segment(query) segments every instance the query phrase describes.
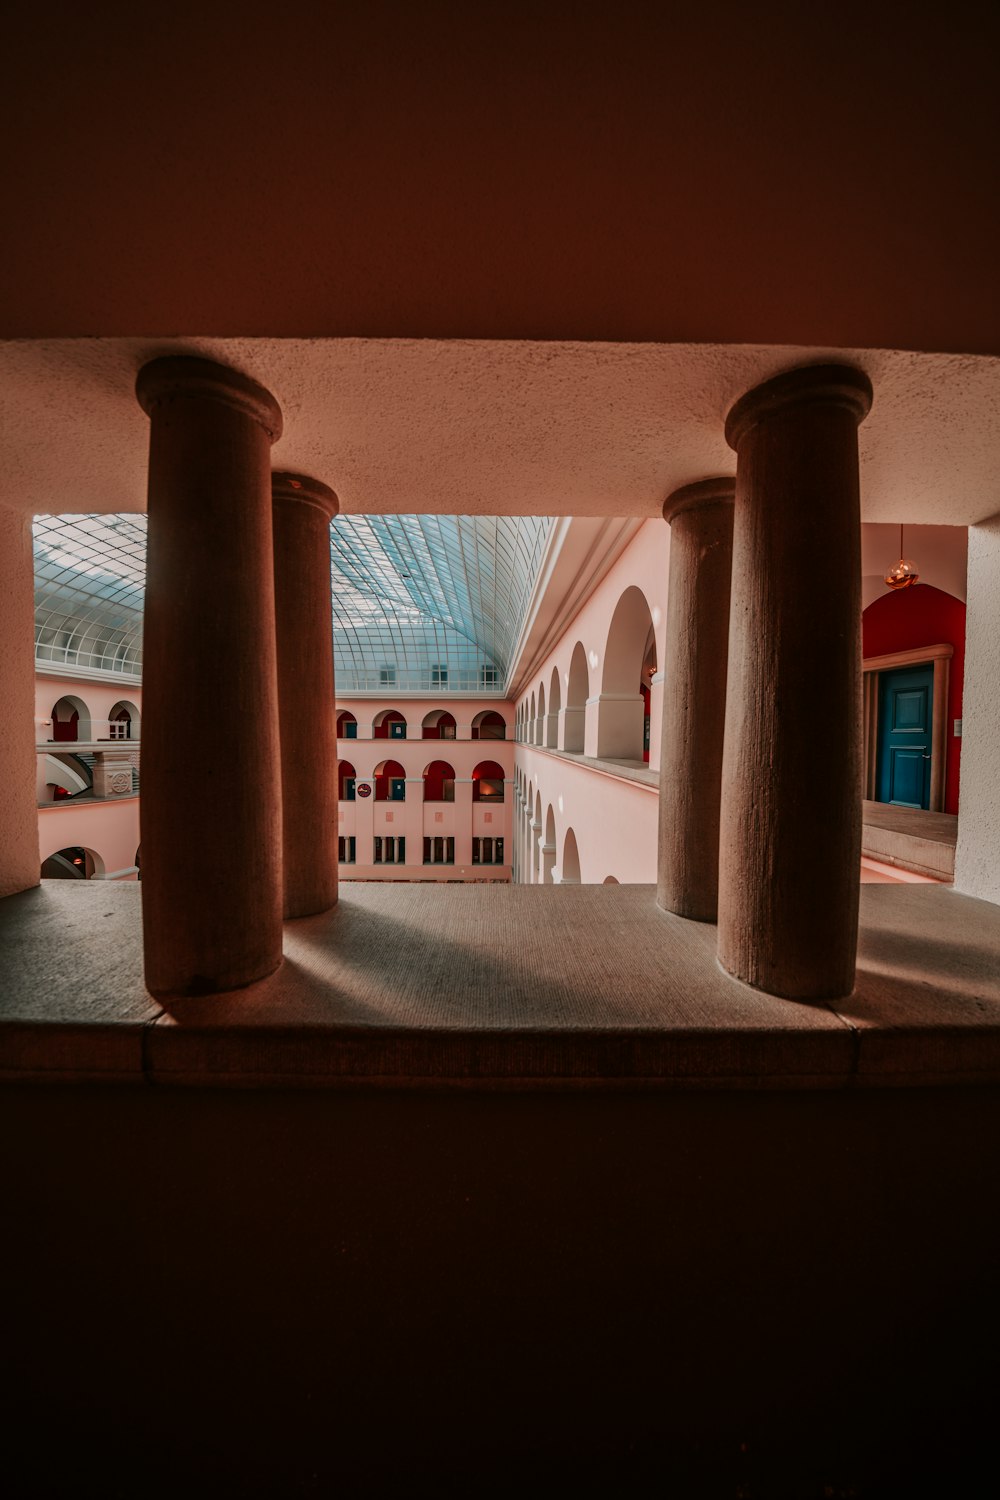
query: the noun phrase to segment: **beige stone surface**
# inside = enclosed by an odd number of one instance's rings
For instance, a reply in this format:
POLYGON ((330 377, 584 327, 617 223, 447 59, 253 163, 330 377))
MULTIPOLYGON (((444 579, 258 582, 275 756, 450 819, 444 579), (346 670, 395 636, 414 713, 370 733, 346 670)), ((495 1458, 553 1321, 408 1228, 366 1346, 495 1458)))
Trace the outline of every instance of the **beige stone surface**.
POLYGON ((652 887, 344 886, 338 909, 285 926, 285 964, 256 987, 158 1008, 142 987, 139 887, 46 881, 0 904, 0 1078, 32 1080, 113 1077, 157 1084, 327 1086, 800 1088, 1000 1081, 1000 909, 935 885, 865 887, 857 990, 837 1006, 795 1004, 758 992, 724 975, 715 961, 715 927, 686 921, 656 909, 652 887))
POLYGON ((954 875, 958 819, 955 815, 898 807, 866 800, 863 805, 862 853, 872 858, 942 880, 951 880, 954 875))

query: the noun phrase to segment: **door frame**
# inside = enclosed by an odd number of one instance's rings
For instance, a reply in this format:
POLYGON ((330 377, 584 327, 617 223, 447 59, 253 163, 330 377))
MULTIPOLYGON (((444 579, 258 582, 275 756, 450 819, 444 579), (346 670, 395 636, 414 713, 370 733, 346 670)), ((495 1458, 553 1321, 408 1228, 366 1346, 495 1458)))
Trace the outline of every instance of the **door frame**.
POLYGON ((929 664, 933 669, 933 687, 929 811, 942 812, 944 807, 945 780, 947 749, 947 717, 950 664, 955 648, 950 644, 938 644, 863 659, 863 701, 864 797, 875 801, 877 769, 879 694, 879 674, 884 671, 929 664))

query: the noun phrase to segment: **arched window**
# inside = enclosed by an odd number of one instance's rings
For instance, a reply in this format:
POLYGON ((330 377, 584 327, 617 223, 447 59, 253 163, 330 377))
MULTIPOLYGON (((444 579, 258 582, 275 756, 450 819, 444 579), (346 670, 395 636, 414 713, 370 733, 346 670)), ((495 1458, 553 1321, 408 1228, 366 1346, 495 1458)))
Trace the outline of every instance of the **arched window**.
POLYGON ((407 735, 407 726, 405 718, 399 710, 385 709, 376 715, 373 724, 373 738, 380 738, 405 739, 407 735))
POLYGON ((89 880, 104 873, 105 868, 103 859, 91 849, 82 847, 66 847, 45 858, 41 866, 41 879, 64 879, 89 880))
POLYGON ((139 739, 140 716, 137 706, 129 701, 122 700, 114 705, 108 714, 108 737, 113 740, 132 739, 139 739))
POLYGON ((338 797, 340 801, 355 801, 355 791, 356 771, 354 765, 347 761, 341 760, 338 766, 338 797))
POLYGON ((620 759, 643 761, 645 731, 648 720, 648 705, 643 694, 643 667, 649 658, 652 627, 652 616, 644 594, 636 586, 629 586, 619 600, 611 620, 604 656, 597 738, 597 754, 620 759))
POLYGON ((581 877, 580 862, 576 838, 573 829, 568 828, 564 840, 562 862, 560 872, 561 883, 581 883, 581 877))
POLYGON ((457 733, 457 725, 454 717, 449 711, 438 709, 430 712, 426 715, 422 723, 422 739, 438 739, 455 740, 457 733))
POLYGON ((376 767, 374 775, 376 801, 405 801, 406 790, 405 768, 396 760, 385 760, 376 767))
POLYGON ((542 746, 545 742, 546 711, 545 700, 545 692, 544 683, 539 686, 538 699, 538 717, 535 724, 534 743, 542 746))
POLYGON ((504 799, 504 772, 502 767, 494 761, 483 761, 477 765, 473 771, 473 802, 502 803, 504 799))
POLYGON ((548 716, 545 727, 544 744, 551 748, 557 748, 558 738, 558 721, 561 704, 561 687, 558 668, 553 668, 550 681, 548 716))
POLYGON ((428 765, 423 772, 423 802, 453 802, 455 793, 455 771, 450 764, 442 760, 435 760, 428 765))
POLYGON ((544 846, 542 852, 542 883, 551 884, 555 882, 553 873, 556 847, 556 831, 554 811, 550 803, 547 809, 544 830, 544 846))
POLYGON ((91 717, 89 709, 82 699, 70 695, 60 698, 53 707, 51 715, 52 723, 52 740, 57 742, 90 741, 92 737, 91 717))
POLYGON ((493 710, 481 710, 472 721, 471 731, 473 739, 501 741, 506 738, 506 722, 501 714, 493 710))
POLYGON ((337 716, 336 730, 337 738, 357 739, 358 724, 355 715, 349 711, 343 710, 337 716))
POLYGON ((567 683, 565 728, 564 733, 564 750, 581 754, 584 749, 586 704, 589 694, 589 671, 585 649, 581 643, 577 641, 572 654, 567 683))

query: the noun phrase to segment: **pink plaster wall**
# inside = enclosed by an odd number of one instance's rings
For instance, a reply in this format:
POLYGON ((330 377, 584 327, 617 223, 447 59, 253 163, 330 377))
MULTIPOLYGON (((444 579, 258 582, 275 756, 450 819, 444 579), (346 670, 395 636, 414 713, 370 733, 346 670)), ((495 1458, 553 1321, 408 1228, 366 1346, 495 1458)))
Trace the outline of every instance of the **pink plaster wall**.
MULTIPOLYGON (((128 681, 113 683, 103 681, 35 673, 35 737, 38 745, 52 740, 51 716, 54 706, 62 697, 72 697, 81 700, 90 711, 93 740, 109 740, 108 720, 110 712, 120 701, 132 704, 138 709, 141 721, 142 695, 141 685, 128 681)), ((141 724, 137 726, 133 718, 132 739, 140 738, 141 724)))
POLYGON ((415 880, 510 880, 513 849, 514 706, 511 702, 441 696, 421 698, 337 699, 337 712, 350 711, 358 722, 358 739, 338 739, 338 757, 354 766, 357 781, 372 780, 377 766, 390 757, 403 767, 407 782, 405 802, 376 802, 374 797, 339 802, 339 835, 357 840, 357 862, 341 865, 341 879, 415 880), (487 807, 471 802, 474 769, 485 760, 501 765, 506 783, 504 803, 487 807), (423 801, 424 768, 437 759, 448 762, 455 772, 455 802, 423 801), (372 838, 385 835, 406 837, 406 859, 404 865, 371 864, 372 838), (507 740, 471 740, 472 721, 485 707, 500 714, 507 723, 507 740), (486 836, 505 839, 505 865, 492 866, 472 865, 472 838, 486 836), (456 719, 456 740, 421 739, 422 720, 430 713, 445 708, 456 719), (406 740, 372 738, 373 720, 386 709, 397 709, 408 723, 406 740), (423 837, 455 838, 455 864, 434 866, 423 864, 423 837), (492 823, 485 824, 485 814, 492 814, 492 823))
POLYGON ((30 518, 0 507, 0 641, 0 722, 4 723, 3 765, 0 777, 0 898, 39 883, 39 862, 33 790, 35 763, 30 726, 33 662, 33 566, 30 518))
MULTIPOLYGON (((39 863, 65 847, 83 846, 93 851, 99 858, 99 867, 109 876, 134 879, 135 855, 139 845, 139 797, 125 797, 115 800, 48 804, 38 808, 39 863)), ((197 858, 197 840, 192 840, 192 858, 197 858)))
MULTIPOLYGON (((582 883, 601 883, 611 874, 621 883, 643 883, 656 881, 657 819, 658 791, 601 774, 525 743, 517 743, 515 763, 532 786, 532 816, 536 793, 542 793, 542 835, 549 805, 554 813, 557 848, 555 878, 560 879, 566 834, 571 827, 577 840, 582 883)), ((519 692, 515 712, 530 717, 532 696, 537 707, 542 687, 549 700, 553 668, 559 674, 561 710, 567 707, 570 663, 577 642, 582 643, 588 659, 590 699, 600 694, 609 632, 618 602, 629 587, 640 588, 648 604, 653 626, 659 676, 665 646, 666 602, 670 539, 668 524, 654 520, 645 523, 599 585, 594 589, 556 646, 519 692)), ((658 772, 663 684, 654 678, 651 694, 649 770, 658 772)), ((587 710, 590 721, 597 707, 593 705, 587 710)))

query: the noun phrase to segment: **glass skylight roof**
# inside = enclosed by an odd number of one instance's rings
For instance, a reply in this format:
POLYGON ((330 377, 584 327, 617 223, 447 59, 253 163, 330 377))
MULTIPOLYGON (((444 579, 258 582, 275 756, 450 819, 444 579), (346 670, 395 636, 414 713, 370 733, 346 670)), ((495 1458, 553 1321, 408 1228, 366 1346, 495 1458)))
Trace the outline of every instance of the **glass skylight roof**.
MULTIPOLYGON (((516 517, 390 516, 337 516, 331 526, 335 669, 338 693, 408 691, 499 692, 504 685, 551 524, 549 518, 516 517)), ((36 661, 77 667, 141 678, 146 535, 144 514, 100 516, 43 516, 35 519, 36 661)))

